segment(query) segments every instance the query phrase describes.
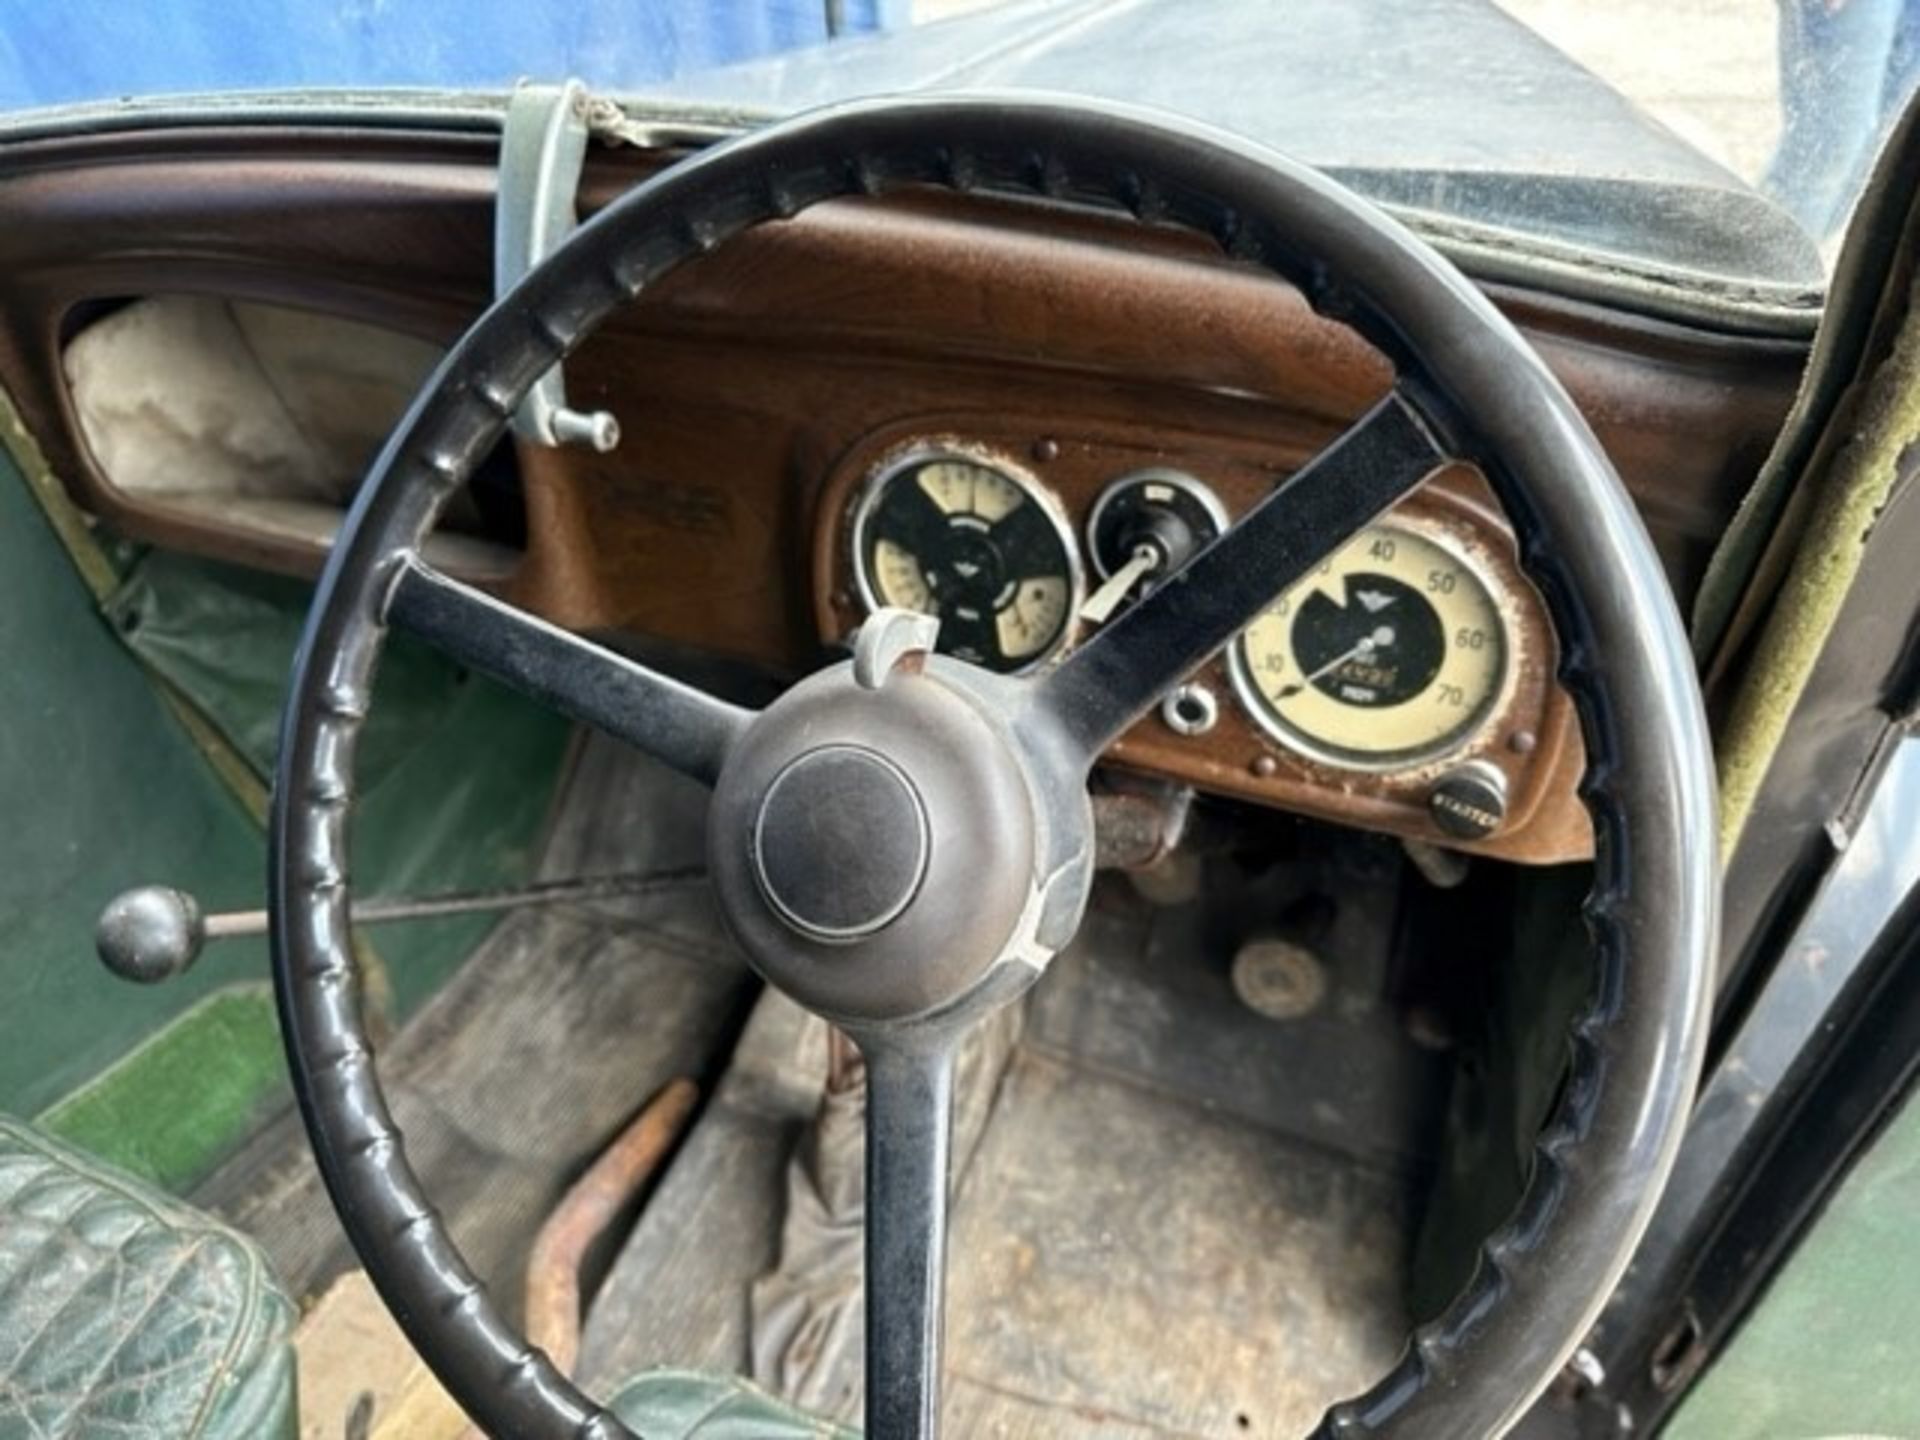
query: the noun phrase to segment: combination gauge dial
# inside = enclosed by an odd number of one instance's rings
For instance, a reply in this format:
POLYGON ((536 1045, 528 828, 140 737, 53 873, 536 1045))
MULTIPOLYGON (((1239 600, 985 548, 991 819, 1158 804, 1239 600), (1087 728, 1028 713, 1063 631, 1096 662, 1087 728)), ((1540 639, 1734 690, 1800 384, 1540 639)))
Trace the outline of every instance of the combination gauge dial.
POLYGON ((1034 666, 1053 654, 1066 638, 1082 584, 1071 535, 1047 495, 1034 483, 1003 466, 961 452, 919 452, 880 471, 866 488, 854 524, 854 567, 862 598, 870 609, 888 605, 934 615, 940 620, 939 651, 998 672, 1015 672, 1034 666))
POLYGON ((1370 771, 1407 768, 1448 756, 1470 741, 1500 702, 1508 675, 1507 633, 1495 595, 1475 567, 1441 540, 1396 523, 1370 526, 1270 606, 1236 641, 1230 656, 1236 687, 1253 720, 1289 747, 1324 762, 1370 771))
POLYGON ((1228 523, 1220 502, 1203 483, 1177 470, 1151 469, 1124 476, 1111 484, 1096 503, 1088 524, 1089 548, 1103 583, 1082 607, 1081 618, 1098 624, 1186 564, 1193 555, 1217 539, 1228 523))

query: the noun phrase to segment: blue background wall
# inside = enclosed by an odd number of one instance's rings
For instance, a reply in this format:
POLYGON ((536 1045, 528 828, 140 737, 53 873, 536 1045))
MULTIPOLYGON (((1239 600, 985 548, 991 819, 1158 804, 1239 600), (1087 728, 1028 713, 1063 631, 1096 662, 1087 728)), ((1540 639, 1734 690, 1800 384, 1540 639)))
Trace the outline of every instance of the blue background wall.
MULTIPOLYGON (((136 95, 259 88, 361 86, 418 86, 499 89, 524 76, 554 79, 576 74, 595 87, 621 92, 714 66, 827 41, 829 0, 156 0, 0 0, 0 109, 136 95)), ((909 0, 844 0, 836 6, 846 35, 906 22, 909 0)))

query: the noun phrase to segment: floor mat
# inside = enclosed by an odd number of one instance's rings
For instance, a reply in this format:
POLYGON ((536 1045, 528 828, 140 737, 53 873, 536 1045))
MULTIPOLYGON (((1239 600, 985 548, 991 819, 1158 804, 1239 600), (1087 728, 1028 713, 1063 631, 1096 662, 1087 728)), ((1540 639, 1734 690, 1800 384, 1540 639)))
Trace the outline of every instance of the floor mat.
MULTIPOLYGON (((1338 985, 1322 1016, 1284 1025, 1254 1016, 1233 999, 1224 953, 1194 934, 1192 914, 1100 905, 1032 997, 1023 1039, 994 1090, 961 1099, 992 1106, 958 1187, 952 1224, 946 1408, 951 1433, 1011 1440, 1300 1435, 1332 1401, 1363 1389, 1393 1364, 1407 1331, 1404 1295, 1410 1206, 1421 1185, 1429 1104, 1445 1100, 1444 1062, 1413 1045, 1385 1011, 1338 985)), ((596 1300, 582 1347, 582 1378, 602 1388, 644 1368, 681 1365, 747 1373, 751 1284, 776 1262, 786 1162, 819 1102, 822 1050, 795 1010, 767 996, 713 1105, 701 1119, 596 1300)), ((859 1417, 858 1355, 807 1386, 835 1418, 859 1417)))
MULTIPOLYGON (((635 1375, 657 1368, 753 1373, 752 1287, 781 1261, 781 1230, 789 1193, 789 1161, 816 1119, 828 1071, 828 1024, 770 988, 761 996, 724 1079, 659 1185, 596 1296, 583 1335, 578 1375, 590 1389, 607 1394, 635 1375)), ((965 1158, 977 1147, 994 1103, 994 1083, 1018 1030, 1019 1014, 1007 1011, 1004 1020, 984 1028, 962 1063, 954 1127, 955 1156, 965 1158)), ((856 1419, 861 1394, 857 1338, 848 1356, 821 1355, 813 1387, 783 1397, 815 1412, 856 1419)), ((846 1154, 857 1189, 860 1153, 846 1154)))
POLYGON ((954 1434, 1023 1437, 1299 1435, 1309 1430, 1331 1401, 1360 1390, 1391 1367, 1406 1331, 1401 1292, 1406 1228, 1395 1183, 1160 1092, 1041 1054, 1017 1054, 956 1206, 950 1264, 948 1419, 954 1434))
POLYGON ((748 1372, 749 1291, 754 1279, 776 1263, 786 1167, 815 1112, 828 1067, 825 1024, 769 989, 754 1011, 728 1072, 661 1181, 594 1300, 584 1329, 577 1374, 592 1393, 607 1395, 637 1374, 659 1367, 743 1373, 748 1372))
MULTIPOLYGON (((711 1080, 728 1052, 757 985, 724 939, 703 883, 618 902, 527 910, 507 916, 448 985, 379 1056, 381 1076, 413 1164, 465 1254, 509 1314, 519 1311, 526 1251, 538 1227, 571 1181, 663 1083, 680 1074, 711 1080)), ((568 787, 542 873, 549 877, 677 867, 696 857, 704 793, 617 744, 589 741, 568 787)), ((260 1241, 295 1295, 312 1296, 355 1262, 319 1179, 297 1115, 280 1118, 200 1188, 194 1198, 260 1241)))

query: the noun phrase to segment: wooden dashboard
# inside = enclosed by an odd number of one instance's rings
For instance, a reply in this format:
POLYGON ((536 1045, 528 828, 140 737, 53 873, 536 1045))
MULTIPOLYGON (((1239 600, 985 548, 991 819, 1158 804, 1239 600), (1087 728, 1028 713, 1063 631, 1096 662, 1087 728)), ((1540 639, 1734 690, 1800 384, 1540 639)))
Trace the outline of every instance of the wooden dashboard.
MULTIPOLYGON (((880 456, 915 438, 944 437, 1009 458, 1043 481, 1078 533, 1103 486, 1126 471, 1168 465, 1202 478, 1236 514, 1328 442, 1391 381, 1382 357, 1278 283, 1230 264, 1198 243, 1073 212, 933 198, 836 203, 757 232, 684 270, 589 341, 567 368, 573 403, 613 411, 626 438, 608 455, 520 449, 525 542, 498 585, 508 597, 569 628, 628 635, 793 676, 829 660, 860 617, 844 536, 849 502, 880 456)), ((236 129, 99 136, 18 146, 0 186, 10 223, 0 235, 0 378, 75 500, 118 531, 154 543, 295 572, 314 568, 325 545, 191 515, 115 486, 82 436, 60 361, 66 342, 105 308, 145 295, 211 294, 325 312, 444 344, 486 299, 490 269, 492 148, 479 137, 236 129)), ((1624 476, 1684 603, 1789 405, 1805 351, 1799 343, 1714 334, 1528 293, 1494 292, 1579 400, 1624 476)), ((1575 791, 1583 760, 1568 704, 1552 681, 1554 641, 1489 491, 1472 471, 1452 470, 1406 503, 1421 522, 1446 529, 1502 576, 1512 601, 1513 676, 1497 712, 1452 763, 1474 758, 1500 771, 1510 803, 1500 830, 1464 847, 1532 863, 1578 858, 1592 845, 1575 791)), ((1181 735, 1150 715, 1114 751, 1116 762, 1250 800, 1448 844, 1427 807, 1434 766, 1367 774, 1327 767, 1274 742, 1247 718, 1217 662, 1198 678, 1224 702, 1207 734, 1181 735)), ((632 151, 597 154, 589 170, 588 209, 644 176, 661 158, 632 151)))
MULTIPOLYGON (((1261 730, 1223 654, 1192 677, 1209 717, 1202 732, 1163 712, 1144 717, 1109 753, 1120 764, 1222 793, 1490 854, 1565 859, 1590 851, 1586 812, 1574 794, 1583 756, 1569 703, 1551 678, 1556 652, 1545 610, 1518 567, 1510 536, 1489 489, 1471 470, 1457 469, 1437 476, 1393 513, 1401 523, 1426 524, 1499 575, 1510 606, 1504 618, 1512 672, 1496 706, 1478 722, 1470 739, 1435 760, 1376 771, 1317 761, 1261 730), (1492 767, 1503 780, 1505 818, 1491 837, 1470 843, 1441 831, 1429 807, 1437 781, 1470 765, 1492 767)), ((1125 476, 1171 469, 1208 487, 1232 519, 1252 506, 1312 453, 1297 435, 1188 434, 1121 416, 1067 422, 1040 407, 1034 413, 958 411, 915 416, 877 429, 850 449, 828 475, 813 520, 814 615, 821 636, 830 643, 847 641, 868 611, 855 583, 851 517, 866 482, 906 447, 927 445, 977 456, 1026 476, 1058 505, 1084 558, 1090 518, 1101 493, 1125 476)), ((1088 626, 1070 622, 1061 654, 1085 635, 1088 626)))

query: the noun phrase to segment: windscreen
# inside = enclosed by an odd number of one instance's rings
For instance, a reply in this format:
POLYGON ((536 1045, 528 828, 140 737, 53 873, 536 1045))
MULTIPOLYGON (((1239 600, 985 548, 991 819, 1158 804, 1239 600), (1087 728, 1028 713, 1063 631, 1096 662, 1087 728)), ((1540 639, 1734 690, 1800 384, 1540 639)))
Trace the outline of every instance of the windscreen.
POLYGON ((519 78, 580 77, 601 93, 727 109, 745 124, 855 95, 936 89, 1052 89, 1150 105, 1236 132, 1297 156, 1406 213, 1462 223, 1491 243, 1531 244, 1572 264, 1606 266, 1717 290, 1814 304, 1870 165, 1920 75, 1920 7, 1903 0, 247 0, 0 0, 0 111, 139 97, 254 91, 397 88, 499 93, 519 78))

